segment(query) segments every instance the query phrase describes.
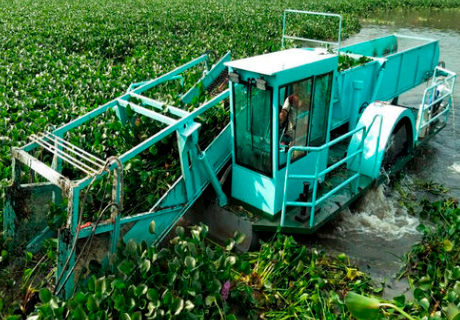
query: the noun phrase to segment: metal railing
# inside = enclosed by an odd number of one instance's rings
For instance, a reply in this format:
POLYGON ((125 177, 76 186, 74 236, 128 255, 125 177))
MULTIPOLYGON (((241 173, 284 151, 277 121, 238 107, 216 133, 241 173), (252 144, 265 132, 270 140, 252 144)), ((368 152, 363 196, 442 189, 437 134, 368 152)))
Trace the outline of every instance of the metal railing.
POLYGON ((341 15, 337 14, 317 12, 288 9, 284 11, 283 18, 283 23, 282 46, 283 49, 285 45, 285 39, 314 42, 315 43, 333 45, 337 46, 337 52, 339 51, 341 39, 342 27, 342 23, 343 19, 341 15), (314 39, 286 35, 286 17, 288 13, 293 13, 309 15, 313 15, 326 17, 337 18, 339 19, 339 27, 337 41, 329 41, 314 39))
MULTIPOLYGON (((350 183, 355 181, 353 193, 358 191, 359 181, 362 157, 357 158, 359 162, 357 172, 347 179, 342 182, 331 190, 317 199, 318 182, 318 178, 322 178, 327 174, 336 169, 348 161, 353 160, 364 152, 364 141, 378 117, 380 121, 378 137, 380 137, 382 126, 383 118, 380 114, 375 116, 367 129, 363 126, 355 129, 319 147, 294 146, 289 149, 287 159, 282 208, 280 223, 280 228, 284 227, 286 211, 287 206, 311 207, 310 222, 310 227, 314 227, 315 217, 315 207, 320 204, 350 183), (320 172, 319 171, 319 154, 316 158, 315 171, 314 175, 293 174, 289 174, 291 162, 291 156, 294 151, 313 152, 320 152, 325 150, 361 131, 362 138, 360 142, 359 149, 320 172), (286 201, 288 181, 290 179, 298 179, 313 180, 313 187, 312 200, 309 202, 295 201, 286 201)), ((376 157, 377 159, 377 151, 379 148, 379 139, 377 139, 376 146, 376 157)), ((376 159, 374 160, 374 170, 376 163, 376 159)))
POLYGON ((445 116, 445 124, 447 122, 452 103, 452 97, 456 78, 456 74, 446 69, 436 66, 431 86, 425 89, 421 105, 418 111, 415 141, 419 141, 420 137, 420 132, 425 129, 434 122, 445 116), (439 111, 435 110, 435 105, 438 105, 439 111), (448 103, 442 104, 444 103, 446 98, 448 103), (427 114, 426 120, 425 117, 426 112, 427 114), (438 73, 442 75, 437 76, 438 73))

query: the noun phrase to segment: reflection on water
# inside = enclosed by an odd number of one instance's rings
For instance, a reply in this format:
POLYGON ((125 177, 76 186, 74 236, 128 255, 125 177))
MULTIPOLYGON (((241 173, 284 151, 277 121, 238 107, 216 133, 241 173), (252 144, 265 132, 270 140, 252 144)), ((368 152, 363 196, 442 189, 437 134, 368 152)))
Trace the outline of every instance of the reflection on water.
MULTIPOLYGON (((333 253, 345 252, 362 268, 378 280, 391 279, 400 268, 402 262, 399 257, 410 250, 411 246, 420 239, 421 235, 416 230, 419 221, 399 206, 397 192, 380 187, 368 193, 356 208, 342 213, 340 217, 324 228, 311 240, 313 244, 333 253)), ((448 69, 460 75, 460 11, 421 11, 417 12, 395 12, 378 15, 364 22, 362 32, 344 41, 345 45, 396 33, 404 35, 438 39, 440 47, 440 60, 445 62, 448 69)), ((459 197, 460 175, 460 112, 454 110, 449 119, 449 125, 420 150, 420 154, 409 164, 406 170, 407 179, 414 180, 432 181, 450 188, 448 195, 459 197)), ((403 104, 417 106, 421 101, 425 84, 401 96, 399 102, 403 104)), ((390 283, 396 291, 386 288, 386 296, 391 297, 405 291, 409 285, 394 282, 390 283)), ((460 89, 454 95, 454 99, 460 106, 460 89)))

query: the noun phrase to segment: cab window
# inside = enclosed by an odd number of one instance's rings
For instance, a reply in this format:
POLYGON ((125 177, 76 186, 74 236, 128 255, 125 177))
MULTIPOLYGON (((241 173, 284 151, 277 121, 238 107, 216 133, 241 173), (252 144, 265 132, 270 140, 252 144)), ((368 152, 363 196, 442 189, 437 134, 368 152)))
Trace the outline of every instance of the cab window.
POLYGON ((321 146, 326 142, 328 122, 329 108, 330 104, 332 81, 332 73, 328 73, 315 78, 314 91, 314 99, 311 118, 312 117, 310 132, 310 146, 321 146))
POLYGON ((272 175, 272 165, 271 140, 272 132, 271 99, 272 91, 270 87, 265 90, 261 90, 251 83, 235 83, 233 88, 234 94, 234 101, 235 147, 235 151, 236 163, 267 175, 272 175))
MULTIPOLYGON (((280 88, 279 113, 279 134, 280 140, 279 142, 281 146, 307 146, 308 139, 310 116, 312 89, 313 77, 305 80, 288 85, 280 88)), ((285 152, 280 152, 279 157, 280 161, 279 162, 280 166, 286 165, 287 155, 285 152)), ((292 160, 295 160, 305 155, 305 152, 296 152, 293 153, 292 160)))

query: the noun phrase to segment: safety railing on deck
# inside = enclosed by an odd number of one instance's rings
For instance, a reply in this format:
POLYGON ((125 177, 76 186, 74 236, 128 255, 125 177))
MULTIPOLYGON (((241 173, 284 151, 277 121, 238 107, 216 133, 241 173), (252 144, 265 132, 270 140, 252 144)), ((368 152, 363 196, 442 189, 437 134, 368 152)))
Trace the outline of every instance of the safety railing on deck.
MULTIPOLYGON (((351 182, 355 181, 353 193, 356 193, 359 185, 360 172, 362 157, 358 157, 358 171, 350 177, 345 180, 328 192, 317 199, 318 183, 318 178, 323 178, 327 174, 336 169, 348 161, 353 160, 364 152, 364 142, 367 135, 373 126, 378 117, 380 121, 378 137, 380 137, 382 125, 382 115, 376 115, 367 129, 363 126, 355 129, 339 137, 334 140, 319 147, 293 146, 288 151, 284 188, 282 208, 280 223, 280 228, 284 227, 286 211, 287 206, 311 207, 310 222, 310 227, 313 227, 315 222, 315 208, 351 182), (343 158, 319 173, 319 156, 316 157, 315 172, 313 175, 295 174, 289 174, 291 162, 291 156, 294 151, 311 152, 320 152, 325 150, 359 132, 361 130, 361 139, 359 149, 343 158), (289 179, 301 179, 313 181, 313 187, 312 200, 309 202, 295 201, 287 201, 287 188, 289 179)), ((379 139, 377 139, 376 146, 376 152, 379 148, 379 139)), ((377 164, 375 160, 374 167, 377 164)))
POLYGON ((448 117, 452 104, 452 96, 456 78, 456 74, 450 71, 440 67, 436 67, 435 70, 431 86, 425 89, 422 103, 418 111, 415 142, 416 142, 423 138, 429 129, 429 126, 442 117, 445 117, 445 123, 447 123, 448 117))
POLYGON ((282 48, 286 47, 285 46, 285 39, 313 42, 325 45, 329 45, 336 46, 337 51, 339 51, 341 39, 342 27, 342 23, 343 19, 341 15, 337 14, 318 12, 307 11, 295 10, 288 9, 284 11, 283 18, 283 25, 282 44, 282 48), (286 19, 288 13, 295 14, 301 14, 326 17, 339 19, 339 21, 337 41, 330 41, 315 39, 292 36, 286 35, 286 19))

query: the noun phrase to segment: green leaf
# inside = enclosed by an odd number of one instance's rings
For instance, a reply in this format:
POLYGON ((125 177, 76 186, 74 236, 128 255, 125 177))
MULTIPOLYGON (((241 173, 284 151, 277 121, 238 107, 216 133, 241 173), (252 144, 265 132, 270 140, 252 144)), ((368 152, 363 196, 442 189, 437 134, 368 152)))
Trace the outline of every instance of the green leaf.
POLYGON ((153 288, 149 289, 148 288, 147 294, 147 298, 151 301, 156 301, 158 300, 160 296, 157 290, 153 288))
POLYGON ((200 230, 194 229, 193 228, 190 232, 192 236, 193 239, 197 241, 201 241, 201 237, 200 234, 201 234, 200 230))
POLYGON ((121 280, 120 279, 116 279, 111 283, 112 289, 117 289, 121 290, 125 288, 126 288, 126 284, 121 280))
POLYGON ((216 302, 216 297, 214 295, 211 295, 207 296, 205 300, 205 304, 208 306, 210 306, 214 303, 216 302))
POLYGON ((235 243, 239 245, 243 243, 246 237, 246 235, 245 234, 238 231, 236 231, 234 235, 234 239, 235 243))
POLYGON ((304 269, 305 268, 304 264, 302 260, 299 260, 298 265, 297 263, 296 271, 297 273, 301 273, 304 269))
POLYGON ((405 300, 406 298, 404 294, 402 294, 402 295, 394 297, 393 300, 394 300, 396 305, 400 307, 404 307, 405 303, 405 300))
POLYGON ((96 292, 96 284, 97 280, 94 274, 93 277, 92 275, 88 281, 88 290, 91 292, 96 292))
POLYGON ((85 320, 89 318, 83 309, 81 305, 79 305, 76 309, 72 311, 72 315, 74 320, 85 320))
POLYGON ((129 260, 125 259, 118 267, 119 270, 123 273, 129 276, 132 272, 134 268, 134 263, 129 260))
POLYGON ((344 253, 342 253, 338 255, 337 258, 341 261, 343 262, 346 261, 347 257, 348 256, 344 253))
POLYGON ((88 298, 86 305, 89 311, 92 312, 96 312, 98 310, 98 306, 99 307, 97 302, 93 295, 89 295, 88 298))
POLYGON ((460 295, 460 281, 456 281, 454 286, 453 289, 457 295, 460 295))
POLYGON ((175 230, 176 235, 180 237, 182 239, 184 237, 185 233, 185 229, 181 226, 177 226, 175 230))
POLYGON ((132 257, 136 257, 137 255, 137 250, 138 246, 136 242, 132 239, 130 239, 127 244, 126 247, 127 253, 132 257))
POLYGON ((353 292, 349 292, 346 298, 345 303, 351 313, 356 319, 361 320, 369 320, 378 318, 380 302, 376 299, 363 296, 353 292))
POLYGON ((234 247, 236 243, 235 240, 231 239, 228 239, 226 242, 226 247, 225 247, 227 251, 231 251, 234 247))
MULTIPOLYGON (((42 303, 47 303, 51 300, 52 296, 52 295, 49 289, 45 288, 39 291, 39 296, 42 303)), ((1 312, 1 307, 0 310, 1 312)))
POLYGON ((3 261, 5 261, 8 256, 8 251, 4 250, 2 250, 1 253, 1 257, 0 262, 3 261))
POLYGON ((429 300, 425 297, 418 301, 418 304, 426 311, 428 311, 430 305, 429 300))
POLYGON ((149 231, 151 234, 155 234, 155 231, 156 227, 155 220, 152 220, 149 226, 149 231))
POLYGON ((184 262, 186 266, 190 269, 194 268, 196 266, 196 262, 195 258, 191 257, 192 256, 188 256, 186 257, 184 262))
POLYGON ((150 269, 151 268, 151 264, 150 260, 145 259, 145 261, 144 259, 140 266, 140 271, 143 275, 147 274, 147 273, 150 269))
POLYGON ((114 306, 114 308, 118 311, 122 311, 125 306, 126 302, 124 296, 120 295, 116 295, 113 299, 115 303, 114 306))
POLYGON ((173 300, 173 297, 170 291, 168 289, 163 293, 162 297, 162 301, 165 306, 169 307, 173 300))
POLYGON ((26 256, 26 262, 30 262, 33 258, 33 254, 32 253, 27 251, 25 254, 26 256))
POLYGON ((446 238, 443 242, 443 246, 445 251, 448 252, 452 251, 453 247, 453 243, 447 239, 446 238))
POLYGON ((136 288, 135 292, 135 296, 138 297, 147 293, 148 289, 147 285, 143 284, 141 284, 136 288))
POLYGON ((142 320, 142 315, 140 311, 136 311, 138 312, 134 312, 132 315, 131 313, 131 320, 142 320))
POLYGON ((75 296, 75 300, 78 304, 82 304, 82 305, 86 303, 87 299, 87 295, 81 292, 78 292, 75 296))
POLYGON ((451 280, 456 280, 460 279, 460 266, 455 266, 451 274, 451 280))
POLYGON ((432 282, 431 278, 428 276, 424 276, 419 279, 418 287, 422 290, 425 291, 429 290, 432 286, 433 283, 432 282))
POLYGON ((132 320, 130 315, 127 313, 123 313, 122 315, 121 313, 120 319, 123 320, 132 320))
POLYGON ((183 309, 184 307, 184 303, 183 299, 177 298, 175 299, 174 300, 172 306, 172 311, 175 316, 179 315, 183 309))
POLYGON ((450 303, 449 302, 447 309, 447 316, 448 320, 460 320, 460 309, 455 306, 454 304, 450 303))
POLYGON ((96 281, 96 292, 99 293, 105 293, 107 289, 107 280, 104 276, 96 281))
POLYGON ((237 260, 238 259, 234 256, 230 256, 225 259, 225 263, 224 263, 227 268, 229 268, 236 264, 237 260))
POLYGON ((23 278, 26 283, 29 280, 33 273, 33 269, 28 268, 28 270, 27 268, 24 272, 23 278))
POLYGON ((194 310, 192 309, 196 306, 189 300, 188 299, 185 303, 185 309, 189 311, 194 310))

